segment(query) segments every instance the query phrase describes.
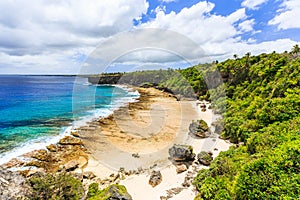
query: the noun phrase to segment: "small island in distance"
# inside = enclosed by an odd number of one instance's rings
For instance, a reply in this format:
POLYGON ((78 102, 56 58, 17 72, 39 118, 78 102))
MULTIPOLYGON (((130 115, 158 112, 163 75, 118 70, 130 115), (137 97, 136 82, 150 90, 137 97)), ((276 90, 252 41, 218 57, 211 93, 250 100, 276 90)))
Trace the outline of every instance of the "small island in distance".
POLYGON ((249 53, 242 57, 235 56, 225 61, 202 64, 179 70, 170 69, 96 75, 87 77, 91 84, 124 84, 139 92, 139 97, 134 101, 117 109, 108 117, 94 120, 72 131, 56 144, 51 144, 45 148, 28 153, 29 161, 14 159, 0 166, 0 195, 9 199, 19 198, 28 199, 120 199, 124 200, 137 199, 146 192, 163 192, 156 195, 161 199, 169 199, 173 197, 203 199, 298 199, 300 194, 300 49, 296 44, 290 52, 253 55, 249 53), (160 124, 161 118, 161 108, 155 108, 156 103, 165 108, 163 116, 167 116, 164 126, 157 135, 151 133, 151 129, 139 132, 129 128, 129 124, 133 121, 143 127, 150 121, 160 124), (142 163, 149 153, 156 151, 156 147, 162 150, 161 156, 172 164, 165 168, 159 168, 160 162, 155 162, 147 166, 141 166, 134 169, 129 165, 136 161, 142 163), (178 131, 180 137, 189 138, 185 144, 173 144, 168 147, 169 141, 177 141, 174 137, 178 131), (119 167, 116 171, 99 165, 99 159, 119 167), (114 149, 126 152, 117 164, 109 162, 115 159, 119 152, 114 149), (216 142, 212 149, 199 147, 207 141, 216 142), (145 114, 151 109, 151 119, 145 114), (103 142, 104 136, 110 144, 103 142), (19 169, 16 171, 9 171, 13 168, 19 169), (112 149, 111 144, 118 148, 112 149), (190 114, 181 114, 185 111, 190 114), (224 116, 219 118, 214 116, 224 116))

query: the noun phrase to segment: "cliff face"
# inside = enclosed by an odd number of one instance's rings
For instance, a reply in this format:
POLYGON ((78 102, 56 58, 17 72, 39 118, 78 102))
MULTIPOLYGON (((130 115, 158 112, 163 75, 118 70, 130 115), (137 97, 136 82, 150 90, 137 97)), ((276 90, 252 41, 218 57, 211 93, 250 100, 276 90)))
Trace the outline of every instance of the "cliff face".
POLYGON ((117 84, 120 79, 123 76, 120 74, 109 74, 105 75, 101 75, 97 77, 88 77, 88 82, 92 84, 117 84))

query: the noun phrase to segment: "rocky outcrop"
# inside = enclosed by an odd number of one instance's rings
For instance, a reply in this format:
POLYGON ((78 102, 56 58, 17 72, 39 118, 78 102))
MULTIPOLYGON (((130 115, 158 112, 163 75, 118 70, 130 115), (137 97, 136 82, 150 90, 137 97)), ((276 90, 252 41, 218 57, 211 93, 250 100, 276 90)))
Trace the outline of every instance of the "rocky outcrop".
POLYGON ((20 173, 16 172, 9 171, 1 167, 0 168, 0 199, 2 200, 6 200, 25 199, 30 199, 25 197, 29 197, 31 193, 31 189, 29 185, 28 186, 27 181, 20 173))
POLYGON ((149 183, 152 187, 154 187, 161 183, 162 181, 162 176, 160 171, 152 171, 150 176, 149 183))
POLYGON ((211 132, 206 122, 205 121, 201 119, 201 120, 194 121, 190 124, 189 129, 190 133, 198 137, 205 138, 210 136, 211 134, 211 132))
POLYGON ((188 145, 178 145, 174 144, 169 150, 170 159, 176 162, 186 162, 193 161, 195 158, 195 154, 193 152, 193 147, 188 145))
POLYGON ((206 166, 209 166, 212 160, 213 160, 212 153, 210 152, 201 151, 197 156, 197 160, 200 161, 198 162, 206 166))
POLYGON ((126 186, 118 185, 112 185, 110 186, 109 186, 108 190, 107 190, 110 196, 109 200, 132 200, 132 197, 131 196, 127 191, 125 187, 126 186))
POLYGON ((58 144, 63 145, 83 145, 83 143, 81 139, 70 136, 67 136, 59 140, 58 144))

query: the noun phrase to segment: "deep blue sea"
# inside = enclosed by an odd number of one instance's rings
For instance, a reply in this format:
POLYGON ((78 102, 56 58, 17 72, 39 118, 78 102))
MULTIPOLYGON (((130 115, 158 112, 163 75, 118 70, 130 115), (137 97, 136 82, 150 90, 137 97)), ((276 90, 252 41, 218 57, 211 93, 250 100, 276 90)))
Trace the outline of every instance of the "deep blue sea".
POLYGON ((87 78, 71 76, 18 76, 0 75, 0 164, 14 157, 35 149, 45 147, 45 145, 55 142, 68 130, 72 127, 81 125, 85 122, 101 116, 105 117, 112 113, 113 110, 138 97, 138 93, 125 88, 108 85, 99 85, 97 86, 88 84, 87 78))

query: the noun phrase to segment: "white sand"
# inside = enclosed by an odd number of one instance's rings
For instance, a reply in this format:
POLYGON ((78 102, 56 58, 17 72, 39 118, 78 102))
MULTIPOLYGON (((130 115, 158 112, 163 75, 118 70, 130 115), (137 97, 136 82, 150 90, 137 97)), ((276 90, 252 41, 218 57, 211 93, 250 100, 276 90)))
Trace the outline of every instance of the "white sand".
MULTIPOLYGON (((170 199, 185 200, 193 200, 196 195, 196 191, 193 185, 189 187, 181 187, 187 174, 193 172, 196 176, 196 171, 202 168, 206 168, 203 166, 198 166, 197 170, 193 169, 191 165, 187 171, 180 174, 177 174, 175 166, 170 163, 165 167, 160 169, 162 176, 162 182, 154 188, 148 184, 150 172, 138 175, 131 175, 124 180, 120 180, 120 184, 124 185, 134 200, 160 200, 161 195, 167 197, 167 190, 174 188, 184 188, 177 195, 173 194, 170 199)), ((192 145, 196 154, 203 150, 213 152, 213 157, 216 157, 221 151, 225 151, 229 149, 230 143, 220 139, 218 137, 212 138, 201 139, 192 137, 193 136, 187 136, 187 138, 180 138, 187 144, 192 145)), ((95 173, 98 177, 102 178, 107 177, 112 173, 116 172, 116 170, 110 169, 101 164, 95 160, 91 159, 87 168, 85 168, 85 171, 91 171, 95 173)), ((200 108, 196 103, 196 101, 192 101, 188 102, 197 110, 198 119, 202 119, 210 125, 218 117, 213 114, 212 110, 208 109, 203 113, 200 108)), ((187 131, 187 126, 182 130, 187 131)), ((208 103, 206 102, 206 103, 208 107, 208 103)), ((184 135, 188 135, 187 133, 184 135)))

